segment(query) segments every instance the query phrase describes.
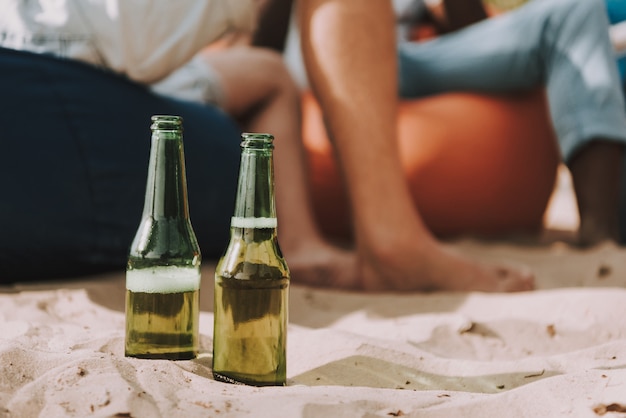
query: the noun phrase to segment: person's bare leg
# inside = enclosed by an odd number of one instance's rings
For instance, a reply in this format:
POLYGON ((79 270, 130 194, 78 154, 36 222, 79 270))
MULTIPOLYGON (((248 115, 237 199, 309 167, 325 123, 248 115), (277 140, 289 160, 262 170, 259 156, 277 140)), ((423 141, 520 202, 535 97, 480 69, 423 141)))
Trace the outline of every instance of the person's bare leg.
POLYGON ((356 288, 356 259, 354 253, 330 245, 323 237, 317 226, 312 208, 306 174, 306 162, 301 137, 301 125, 300 92, 290 76, 279 54, 258 48, 238 47, 232 49, 204 54, 206 58, 221 77, 225 91, 226 101, 224 110, 239 119, 245 129, 251 132, 264 132, 274 134, 276 147, 274 152, 277 210, 280 221, 278 230, 281 248, 287 260, 294 281, 317 286, 332 286, 340 288, 356 288))
POLYGON ((586 246, 598 244, 604 241, 617 241, 619 233, 619 192, 624 144, 606 141, 598 140, 587 145, 574 156, 568 165, 571 172, 580 215, 579 240, 580 244, 586 246))
POLYGON ((346 180, 353 211, 360 276, 363 288, 370 290, 447 290, 518 291, 533 289, 533 278, 531 274, 504 267, 484 266, 456 254, 435 240, 424 225, 415 208, 402 171, 396 141, 397 78, 394 19, 389 0, 303 0, 299 2, 302 48, 309 79, 323 109, 331 136, 334 141, 346 180))

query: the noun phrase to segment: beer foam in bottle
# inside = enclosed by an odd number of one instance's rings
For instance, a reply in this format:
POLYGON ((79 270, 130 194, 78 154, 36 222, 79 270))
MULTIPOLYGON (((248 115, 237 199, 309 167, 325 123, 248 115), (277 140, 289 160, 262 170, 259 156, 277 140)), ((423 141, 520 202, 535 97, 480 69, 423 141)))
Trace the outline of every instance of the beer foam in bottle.
POLYGON ((190 268, 174 266, 160 266, 142 269, 132 269, 127 271, 126 278, 126 289, 135 293, 178 293, 199 290, 201 277, 198 268, 194 267, 190 268))
POLYGON ((275 228, 277 227, 277 218, 273 217, 231 217, 231 227, 240 228, 258 229, 275 228))

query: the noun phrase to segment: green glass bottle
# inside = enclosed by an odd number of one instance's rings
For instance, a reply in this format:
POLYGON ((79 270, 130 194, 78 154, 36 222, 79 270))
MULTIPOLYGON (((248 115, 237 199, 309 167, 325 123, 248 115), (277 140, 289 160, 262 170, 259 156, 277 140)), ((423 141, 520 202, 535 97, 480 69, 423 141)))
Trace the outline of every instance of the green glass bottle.
POLYGON ((125 354, 132 357, 170 359, 190 359, 196 357, 198 350, 199 298, 201 253, 189 219, 182 133, 182 118, 177 116, 152 116, 152 133, 149 166, 144 208, 141 222, 129 252, 126 274, 126 327, 125 354))
POLYGON ((273 154, 273 136, 268 134, 249 134, 243 134, 240 172, 234 214, 231 221, 231 238, 224 255, 218 263, 215 276, 215 303, 213 353, 213 374, 216 380, 257 386, 286 385, 286 345, 288 314, 289 270, 278 245, 274 189, 273 154))

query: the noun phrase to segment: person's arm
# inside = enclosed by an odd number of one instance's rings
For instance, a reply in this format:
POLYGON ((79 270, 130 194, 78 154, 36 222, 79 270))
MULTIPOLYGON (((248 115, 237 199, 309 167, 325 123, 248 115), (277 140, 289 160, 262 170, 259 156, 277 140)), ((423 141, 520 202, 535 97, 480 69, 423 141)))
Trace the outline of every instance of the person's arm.
POLYGON ((609 27, 609 33, 610 37, 615 53, 619 56, 626 56, 626 21, 614 24, 609 27))

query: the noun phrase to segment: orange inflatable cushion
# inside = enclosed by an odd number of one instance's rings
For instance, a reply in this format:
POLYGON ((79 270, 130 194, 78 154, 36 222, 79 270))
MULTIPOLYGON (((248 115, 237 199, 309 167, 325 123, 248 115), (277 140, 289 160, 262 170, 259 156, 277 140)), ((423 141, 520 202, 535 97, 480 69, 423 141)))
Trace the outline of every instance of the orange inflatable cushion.
MULTIPOLYGON (((543 91, 534 91, 528 93, 495 97, 475 94, 451 93, 421 99, 400 101, 398 120, 398 145, 404 171, 418 211, 434 234, 443 237, 472 234, 489 236, 524 231, 536 231, 542 227, 543 215, 555 184, 557 169, 560 159, 543 91)), ((312 94, 306 91, 303 95, 303 140, 307 153, 315 214, 323 231, 332 238, 347 239, 351 237, 351 226, 349 204, 335 156, 324 127, 321 110, 312 94)))

